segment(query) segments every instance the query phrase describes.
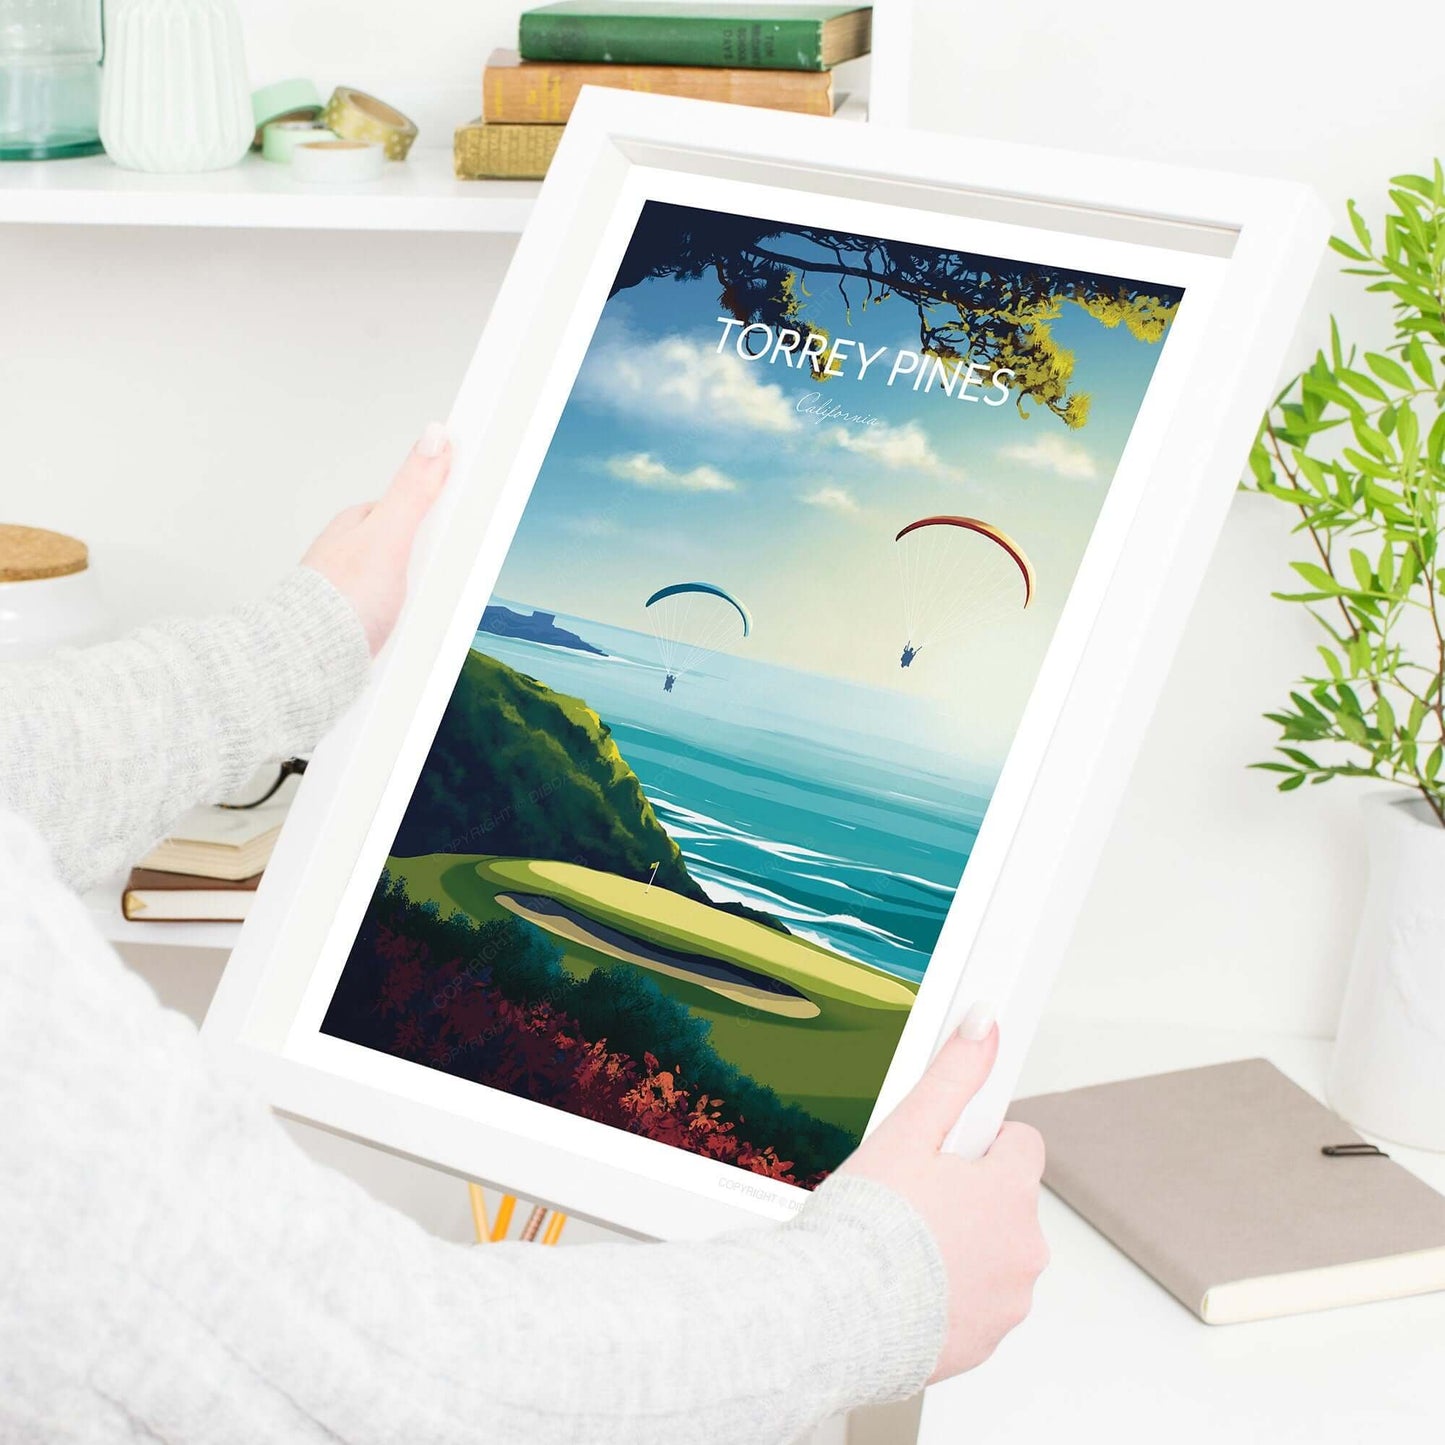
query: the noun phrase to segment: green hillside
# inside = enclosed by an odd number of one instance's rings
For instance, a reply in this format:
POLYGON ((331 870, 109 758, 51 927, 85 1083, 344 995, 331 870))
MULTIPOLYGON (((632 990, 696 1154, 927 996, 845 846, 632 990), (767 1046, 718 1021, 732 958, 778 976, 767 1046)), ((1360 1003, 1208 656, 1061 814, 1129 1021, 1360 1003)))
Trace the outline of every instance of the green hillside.
POLYGON ((606 724, 580 699, 566 696, 482 653, 470 651, 394 845, 394 854, 472 853, 560 859, 645 881, 658 863, 656 885, 704 902, 706 896, 690 875, 678 847, 659 822, 630 767, 621 756, 606 724))

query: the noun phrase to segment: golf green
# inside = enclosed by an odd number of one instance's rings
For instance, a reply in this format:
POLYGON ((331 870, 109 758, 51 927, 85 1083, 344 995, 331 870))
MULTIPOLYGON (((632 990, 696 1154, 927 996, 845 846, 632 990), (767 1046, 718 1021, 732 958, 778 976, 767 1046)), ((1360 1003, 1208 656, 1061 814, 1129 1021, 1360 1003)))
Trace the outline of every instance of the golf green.
POLYGON ((915 996, 908 983, 813 943, 661 888, 569 863, 473 855, 436 854, 387 860, 390 873, 401 879, 414 903, 435 903, 445 914, 459 912, 477 921, 520 915, 544 930, 560 951, 562 967, 579 978, 598 968, 645 967, 658 988, 710 1023, 712 1045, 719 1055, 786 1100, 858 1134, 865 1126, 915 996), (623 945, 635 939, 636 957, 623 945))

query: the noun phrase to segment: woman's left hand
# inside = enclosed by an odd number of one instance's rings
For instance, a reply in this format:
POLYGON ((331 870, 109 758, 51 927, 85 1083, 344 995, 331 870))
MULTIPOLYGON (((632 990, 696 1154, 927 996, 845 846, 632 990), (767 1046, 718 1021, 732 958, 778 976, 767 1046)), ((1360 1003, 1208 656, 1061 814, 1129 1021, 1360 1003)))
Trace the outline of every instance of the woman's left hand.
POLYGON ((406 594, 408 564, 416 532, 448 477, 452 448, 441 423, 429 424, 380 501, 350 508, 335 517, 302 557, 302 564, 324 575, 350 603, 363 624, 372 656, 378 652, 393 629, 406 594))

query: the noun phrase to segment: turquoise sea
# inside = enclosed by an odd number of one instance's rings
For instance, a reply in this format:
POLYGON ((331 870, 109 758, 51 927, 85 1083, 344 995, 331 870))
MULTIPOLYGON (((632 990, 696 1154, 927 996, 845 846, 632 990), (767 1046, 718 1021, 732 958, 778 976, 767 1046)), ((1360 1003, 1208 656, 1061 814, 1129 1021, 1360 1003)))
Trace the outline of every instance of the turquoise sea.
MULTIPOLYGON (((779 917, 791 931, 912 981, 921 978, 973 845, 994 781, 993 770, 926 746, 931 724, 925 705, 901 695, 716 651, 664 693, 664 672, 652 636, 559 613, 556 622, 605 652, 603 656, 478 631, 473 646, 555 689, 582 698, 602 717, 698 882, 718 901, 741 901, 779 917)), ((531 612, 533 605, 493 599, 517 611, 531 612)))

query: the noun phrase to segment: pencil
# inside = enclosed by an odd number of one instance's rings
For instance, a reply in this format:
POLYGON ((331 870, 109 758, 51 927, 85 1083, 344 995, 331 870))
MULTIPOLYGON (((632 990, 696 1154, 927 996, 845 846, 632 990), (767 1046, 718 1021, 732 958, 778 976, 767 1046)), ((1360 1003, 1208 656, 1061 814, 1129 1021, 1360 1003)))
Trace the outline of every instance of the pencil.
POLYGON ((520 1236, 521 1242, 534 1242, 547 1212, 546 1208, 540 1205, 533 1208, 524 1226, 520 1236))
POLYGON ((557 1244, 567 1221, 568 1215, 559 1211, 553 1213, 548 1222, 541 1241, 543 1245, 552 1246, 557 1244))
POLYGON ((468 1188, 475 1234, 478 1243, 484 1243, 489 1241, 490 1228, 487 1216, 485 1193, 482 1187, 474 1182, 469 1182, 468 1188))
POLYGON ((496 1219, 489 1236, 491 1242, 498 1242, 504 1239, 510 1226, 516 1203, 516 1197, 511 1194, 504 1194, 498 1209, 496 1219))

